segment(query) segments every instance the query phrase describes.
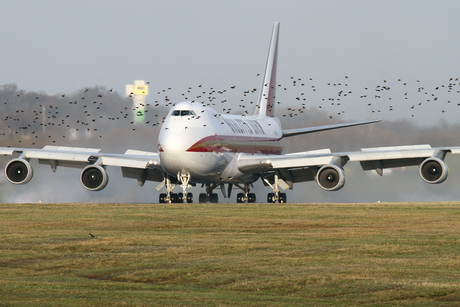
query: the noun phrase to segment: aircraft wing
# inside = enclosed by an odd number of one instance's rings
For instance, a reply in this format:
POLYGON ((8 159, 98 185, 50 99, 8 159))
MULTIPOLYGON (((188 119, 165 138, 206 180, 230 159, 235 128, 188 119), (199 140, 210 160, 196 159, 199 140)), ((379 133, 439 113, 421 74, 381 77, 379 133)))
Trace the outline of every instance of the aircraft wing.
POLYGON ((161 182, 165 178, 161 167, 158 153, 133 150, 127 150, 124 154, 100 153, 100 149, 58 146, 46 146, 42 149, 24 148, 0 147, 0 155, 7 155, 20 154, 19 158, 27 163, 31 159, 38 159, 40 164, 47 164, 51 166, 54 173, 58 166, 67 167, 83 168, 93 164, 105 168, 105 166, 118 166, 122 168, 123 177, 137 179, 140 185, 144 184, 145 180, 157 181, 161 182))
POLYGON ((311 127, 292 129, 283 130, 283 137, 288 137, 293 136, 310 133, 316 132, 336 129, 361 125, 374 123, 381 122, 381 119, 376 119, 378 120, 373 120, 365 121, 350 123, 338 124, 319 126, 315 127, 311 127))
POLYGON ((345 175, 342 168, 348 161, 360 163, 363 170, 375 170, 379 175, 383 175, 383 169, 416 165, 420 165, 420 174, 427 183, 439 183, 445 180, 447 176, 447 167, 444 161, 446 153, 460 154, 460 147, 450 147, 434 148, 429 145, 411 145, 407 146, 364 148, 356 152, 332 153, 329 149, 281 155, 261 155, 242 154, 239 158, 237 164, 238 170, 243 173, 259 173, 266 184, 273 184, 276 180, 283 189, 293 189, 293 183, 316 180, 321 187, 326 190, 338 190, 345 184, 345 175))

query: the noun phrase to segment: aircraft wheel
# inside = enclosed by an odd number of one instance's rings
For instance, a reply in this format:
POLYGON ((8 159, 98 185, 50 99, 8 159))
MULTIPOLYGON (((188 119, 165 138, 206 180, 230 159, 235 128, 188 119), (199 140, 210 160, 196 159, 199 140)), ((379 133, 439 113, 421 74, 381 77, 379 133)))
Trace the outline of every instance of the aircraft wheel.
POLYGON ((183 203, 184 197, 183 193, 179 193, 177 194, 177 198, 176 202, 179 203, 183 203))
POLYGON ((206 194, 202 193, 200 193, 199 196, 199 203, 204 203, 208 202, 208 198, 206 194))
POLYGON ((255 203, 256 201, 256 197, 255 193, 249 193, 248 196, 248 203, 255 203))
POLYGON ((170 203, 177 203, 178 201, 178 195, 175 193, 171 193, 171 198, 170 203))
POLYGON ((244 195, 243 193, 238 193, 237 196, 237 203, 243 203, 244 195))
POLYGON ((187 203, 193 203, 193 194, 191 193, 187 193, 187 199, 186 197, 187 203))
POLYGON ((166 193, 160 193, 159 198, 159 203, 166 203, 165 198, 166 200, 166 193))
POLYGON ((287 199, 286 193, 279 193, 279 202, 282 203, 286 203, 287 199))
POLYGON ((218 203, 218 194, 214 193, 213 192, 210 196, 210 202, 213 203, 218 203))
POLYGON ((273 203, 274 201, 273 202, 274 193, 268 193, 267 196, 267 203, 273 203))

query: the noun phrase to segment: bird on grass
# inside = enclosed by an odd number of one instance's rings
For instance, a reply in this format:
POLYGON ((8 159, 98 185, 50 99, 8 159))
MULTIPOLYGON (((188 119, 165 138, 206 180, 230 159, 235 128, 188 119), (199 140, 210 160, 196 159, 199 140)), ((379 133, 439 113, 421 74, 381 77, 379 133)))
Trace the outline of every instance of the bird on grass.
POLYGON ((90 238, 94 238, 95 236, 89 232, 88 235, 90 238))

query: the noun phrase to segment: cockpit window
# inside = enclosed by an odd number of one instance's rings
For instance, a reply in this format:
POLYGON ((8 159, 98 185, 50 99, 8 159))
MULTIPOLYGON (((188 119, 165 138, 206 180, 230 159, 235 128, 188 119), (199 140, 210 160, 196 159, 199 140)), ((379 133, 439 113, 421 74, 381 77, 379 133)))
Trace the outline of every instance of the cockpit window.
POLYGON ((192 110, 175 110, 172 112, 172 116, 192 116, 196 115, 194 111, 192 110))

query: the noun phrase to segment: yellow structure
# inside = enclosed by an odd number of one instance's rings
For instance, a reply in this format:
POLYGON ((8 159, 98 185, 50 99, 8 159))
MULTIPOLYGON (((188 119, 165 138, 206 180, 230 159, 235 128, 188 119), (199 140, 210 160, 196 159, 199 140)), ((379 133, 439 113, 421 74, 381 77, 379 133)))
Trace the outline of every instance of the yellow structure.
POLYGON ((144 80, 135 80, 133 84, 126 85, 126 93, 127 97, 131 97, 133 102, 133 116, 136 123, 143 123, 145 118, 145 105, 146 97, 148 94, 148 86, 144 80))
POLYGON ((148 95, 148 85, 138 85, 134 84, 133 91, 133 95, 140 95, 144 96, 148 95))

